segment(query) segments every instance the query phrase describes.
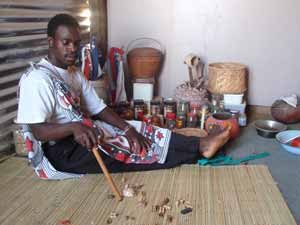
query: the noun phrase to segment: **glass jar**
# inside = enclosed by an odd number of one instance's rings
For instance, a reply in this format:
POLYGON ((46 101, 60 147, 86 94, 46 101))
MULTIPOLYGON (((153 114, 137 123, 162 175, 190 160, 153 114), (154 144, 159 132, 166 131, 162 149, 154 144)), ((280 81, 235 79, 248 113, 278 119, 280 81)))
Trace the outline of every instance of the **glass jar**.
POLYGON ((179 114, 178 116, 177 114, 176 121, 176 128, 180 129, 185 127, 186 119, 186 118, 185 114, 179 114))
POLYGON ((176 116, 176 101, 175 101, 172 99, 168 99, 164 101, 164 117, 166 117, 167 113, 175 113, 176 116))
POLYGON ((187 121, 186 123, 187 127, 194 128, 197 126, 197 121, 198 123, 197 119, 197 115, 192 112, 191 112, 189 113, 188 113, 187 117, 187 121))
POLYGON ((150 106, 151 110, 150 109, 151 115, 157 115, 161 114, 161 102, 157 100, 153 100, 150 102, 150 106))
POLYGON ((137 121, 138 120, 142 121, 143 120, 144 112, 144 105, 145 105, 143 100, 134 100, 134 117, 137 121))
POLYGON ((175 128, 176 124, 176 114, 172 112, 168 112, 166 116, 166 128, 171 129, 169 130, 173 130, 175 128))
POLYGON ((143 118, 143 123, 144 121, 147 125, 151 124, 152 118, 150 114, 146 114, 148 115, 144 115, 143 118))
POLYGON ((156 115, 152 115, 151 120, 151 124, 155 126, 161 127, 162 126, 160 114, 154 114, 156 115))
POLYGON ((177 115, 186 115, 188 113, 189 109, 189 105, 187 101, 179 101, 177 105, 177 115))
POLYGON ((118 107, 118 113, 120 116, 122 118, 126 120, 133 120, 134 118, 134 111, 131 107, 129 102, 125 101, 119 103, 117 109, 118 107))

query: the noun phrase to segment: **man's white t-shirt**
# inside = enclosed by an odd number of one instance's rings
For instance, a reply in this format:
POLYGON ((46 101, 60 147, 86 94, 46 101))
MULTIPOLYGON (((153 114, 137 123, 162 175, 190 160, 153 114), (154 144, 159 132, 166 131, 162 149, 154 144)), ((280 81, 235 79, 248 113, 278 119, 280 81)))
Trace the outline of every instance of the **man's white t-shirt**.
POLYGON ((60 76, 71 88, 73 96, 80 104, 81 111, 88 113, 90 115, 95 115, 101 112, 106 106, 102 99, 100 99, 89 81, 79 72, 69 73, 68 71, 53 65, 45 59, 42 59, 38 64, 43 66, 36 69, 32 68, 26 73, 21 78, 19 86, 19 101, 17 119, 17 123, 23 124, 46 123, 64 123, 71 122, 71 120, 66 114, 65 110, 67 106, 63 100, 63 99, 58 96, 56 90, 55 92, 53 81, 49 75, 53 70, 55 76, 60 76), (43 68, 46 67, 50 69, 50 70, 43 68))

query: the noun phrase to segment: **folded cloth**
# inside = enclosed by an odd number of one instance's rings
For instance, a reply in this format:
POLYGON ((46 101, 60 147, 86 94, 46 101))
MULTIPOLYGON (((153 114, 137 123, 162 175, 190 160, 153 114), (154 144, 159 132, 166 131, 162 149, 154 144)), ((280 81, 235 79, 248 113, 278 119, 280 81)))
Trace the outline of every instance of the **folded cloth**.
POLYGON ((289 96, 284 96, 280 98, 282 100, 288 104, 293 107, 297 107, 298 99, 296 94, 293 94, 289 96))

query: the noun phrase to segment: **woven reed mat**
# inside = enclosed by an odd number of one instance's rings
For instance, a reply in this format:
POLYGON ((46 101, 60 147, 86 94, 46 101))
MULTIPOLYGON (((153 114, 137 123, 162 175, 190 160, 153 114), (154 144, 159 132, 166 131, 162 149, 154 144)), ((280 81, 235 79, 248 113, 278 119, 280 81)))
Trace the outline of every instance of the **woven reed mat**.
POLYGON ((263 166, 208 167, 201 167, 194 165, 180 167, 175 169, 132 173, 114 174, 113 176, 118 186, 123 187, 125 183, 133 185, 144 185, 140 190, 145 192, 147 206, 137 202, 143 198, 138 197, 126 198, 120 203, 110 197, 110 191, 103 175, 89 175, 79 179, 60 181, 44 181, 37 179, 25 162, 17 159, 12 159, 0 164, 0 224, 14 225, 18 224, 27 225, 44 224, 55 225, 59 224, 82 225, 104 225, 108 224, 117 225, 221 225, 292 225, 296 224, 267 167, 263 166), (160 216, 153 206, 160 205, 165 198, 169 198, 164 216, 160 216), (176 207, 176 200, 186 200, 185 204, 192 206, 193 211, 183 216, 180 212, 184 207, 183 201, 176 207))

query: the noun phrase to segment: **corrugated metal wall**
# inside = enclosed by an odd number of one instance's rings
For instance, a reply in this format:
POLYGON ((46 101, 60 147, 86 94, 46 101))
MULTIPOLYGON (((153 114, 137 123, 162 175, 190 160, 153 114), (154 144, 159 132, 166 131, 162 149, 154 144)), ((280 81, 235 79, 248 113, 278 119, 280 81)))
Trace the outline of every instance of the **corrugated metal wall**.
POLYGON ((89 39, 89 27, 83 23, 87 19, 81 13, 88 8, 88 2, 85 0, 1 0, 0 3, 0 151, 9 148, 13 143, 12 139, 13 121, 16 116, 17 105, 16 92, 18 86, 18 82, 20 77, 30 61, 37 61, 47 53, 47 47, 46 31, 47 23, 52 16, 59 13, 68 13, 77 18, 82 28, 82 38, 86 43, 89 39))

